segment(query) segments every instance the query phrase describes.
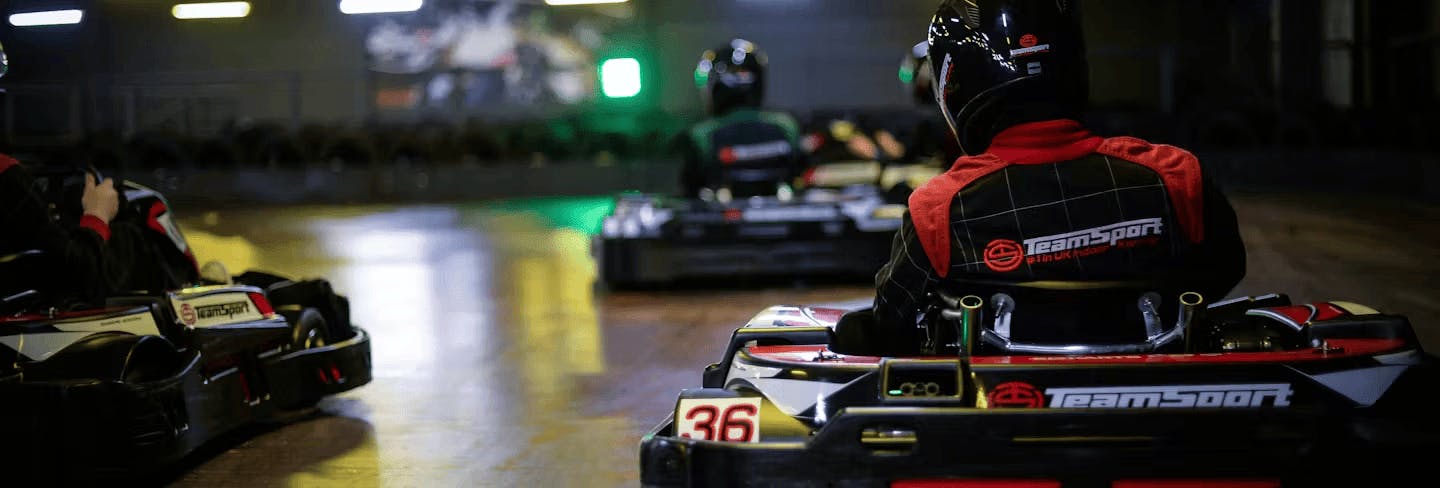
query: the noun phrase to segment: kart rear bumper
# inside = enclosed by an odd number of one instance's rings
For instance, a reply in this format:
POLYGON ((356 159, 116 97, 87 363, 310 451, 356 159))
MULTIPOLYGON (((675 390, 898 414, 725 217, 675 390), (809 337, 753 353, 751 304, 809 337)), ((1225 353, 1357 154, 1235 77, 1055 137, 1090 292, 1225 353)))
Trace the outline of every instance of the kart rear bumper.
POLYGON ((138 475, 153 472, 184 457, 204 443, 248 423, 271 420, 311 405, 321 397, 362 386, 371 380, 369 335, 356 327, 356 336, 335 344, 258 358, 218 372, 205 370, 206 356, 193 352, 186 355, 184 368, 169 378, 143 383, 105 382, 94 380, 24 382, 15 377, 0 383, 0 439, 0 464, 6 466, 6 476, 24 479, 48 480, 138 475))
POLYGON ((805 240, 743 240, 715 243, 673 242, 660 239, 634 239, 614 238, 602 239, 598 245, 603 276, 608 283, 659 283, 691 278, 738 276, 786 276, 831 274, 838 275, 872 276, 887 259, 892 233, 850 233, 836 238, 805 240))
POLYGON ((1105 487, 1110 480, 1165 479, 1215 480, 1241 478, 1283 480, 1287 486, 1336 486, 1331 483, 1351 476, 1362 486, 1382 480, 1401 480, 1424 471, 1423 465, 1399 460, 1439 454, 1434 436, 1406 436, 1398 424, 1370 430, 1370 436, 1357 436, 1346 423, 1314 417, 1226 411, 1192 412, 1145 411, 1111 412, 1076 411, 1048 412, 907 407, 855 409, 841 413, 807 439, 764 441, 752 444, 693 440, 673 436, 673 423, 668 419, 641 441, 641 482, 646 486, 827 486, 886 487, 895 481, 965 478, 1034 478, 1105 487), (914 433, 877 440, 876 432, 914 433))

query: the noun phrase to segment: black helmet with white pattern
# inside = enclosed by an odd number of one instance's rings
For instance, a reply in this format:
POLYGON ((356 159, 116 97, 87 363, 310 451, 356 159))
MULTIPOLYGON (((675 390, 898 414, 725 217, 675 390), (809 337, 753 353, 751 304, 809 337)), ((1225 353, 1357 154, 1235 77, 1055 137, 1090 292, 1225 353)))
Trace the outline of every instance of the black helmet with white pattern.
POLYGON ((768 62, 766 55, 751 41, 736 38, 724 45, 704 52, 695 71, 695 79, 707 112, 712 115, 722 115, 734 109, 744 107, 758 108, 764 100, 765 73, 768 62))
POLYGON ((977 154, 987 149, 1005 110, 1021 104, 1053 107, 1056 111, 1073 112, 1082 109, 1088 96, 1088 66, 1078 12, 1078 0, 945 0, 932 19, 928 39, 928 53, 934 81, 934 97, 965 154, 977 154))

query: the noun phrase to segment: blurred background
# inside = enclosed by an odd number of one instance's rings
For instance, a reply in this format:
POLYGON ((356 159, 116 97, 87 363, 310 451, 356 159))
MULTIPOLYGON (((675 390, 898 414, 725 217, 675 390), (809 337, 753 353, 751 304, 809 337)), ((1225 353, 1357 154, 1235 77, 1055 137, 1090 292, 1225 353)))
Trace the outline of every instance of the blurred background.
MULTIPOLYGON (((200 260, 330 281, 351 300, 355 322, 373 335, 375 382, 326 402, 316 417, 230 439, 186 462, 158 483, 184 486, 635 486, 638 439, 672 409, 677 390, 698 385, 704 364, 717 359, 731 330, 771 303, 864 303, 874 297, 870 284, 770 281, 743 287, 614 292, 597 287, 591 241, 618 191, 676 192, 681 162, 671 141, 702 116, 694 72, 702 51, 740 36, 769 53, 766 106, 791 113, 810 128, 840 117, 870 128, 912 125, 930 114, 913 97, 900 62, 923 37, 938 0, 465 0, 256 0, 196 6, 158 0, 11 0, 0 2, 0 37, 11 67, 0 83, 0 150, 30 164, 86 164, 164 191, 200 260)), ((1191 148, 1234 199, 1249 253, 1249 273, 1235 294, 1290 293, 1297 301, 1347 299, 1409 316, 1429 348, 1439 348, 1440 303, 1440 62, 1440 1, 1436 0, 1088 0, 1084 5, 1094 102, 1086 121, 1104 135, 1128 134, 1191 148)))
MULTIPOLYGON (((254 0, 237 12, 199 10, 186 16, 241 15, 233 18, 177 18, 170 0, 10 0, 5 14, 78 10, 69 18, 31 17, 0 26, 14 69, 2 82, 7 92, 0 108, 0 149, 34 160, 58 158, 123 169, 127 177, 168 184, 175 198, 207 198, 214 202, 481 198, 637 189, 669 190, 675 157, 668 142, 701 112, 691 73, 701 51, 734 36, 754 41, 771 56, 767 104, 808 121, 841 115, 889 123, 914 115, 916 106, 896 71, 906 50, 923 38, 934 0, 721 0, 697 2, 639 0, 597 5, 550 5, 540 0, 406 0, 368 2, 394 12, 364 13, 366 2, 254 0), (205 191, 196 194, 177 181, 189 178, 205 191)), ((1086 5, 1094 105, 1090 123, 1102 132, 1130 134, 1193 147, 1232 184, 1321 188, 1333 185, 1432 196, 1439 191, 1429 156, 1437 147, 1440 6, 1435 1, 1293 0, 1093 0, 1086 5)))

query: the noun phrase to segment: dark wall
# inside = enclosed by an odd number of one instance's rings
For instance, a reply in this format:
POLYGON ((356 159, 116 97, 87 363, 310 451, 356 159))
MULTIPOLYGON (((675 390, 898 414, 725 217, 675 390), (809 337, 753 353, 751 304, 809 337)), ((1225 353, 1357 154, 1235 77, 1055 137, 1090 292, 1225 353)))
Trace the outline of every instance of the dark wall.
POLYGON ((304 117, 322 120, 354 119, 363 115, 364 103, 357 103, 365 67, 362 32, 374 18, 342 15, 332 1, 251 0, 254 8, 248 18, 178 21, 171 16, 167 6, 175 2, 131 1, 106 2, 101 14, 110 16, 115 26, 110 39, 114 55, 111 72, 119 83, 129 85, 191 85, 196 89, 238 94, 243 100, 238 107, 243 115, 266 118, 289 115, 297 102, 304 117))
POLYGON ((700 103, 691 76, 702 52, 738 36, 756 43, 769 54, 771 65, 767 95, 772 106, 800 111, 833 107, 902 107, 910 101, 897 76, 900 60, 912 45, 924 39, 929 19, 938 3, 933 0, 759 0, 693 1, 641 0, 640 13, 657 47, 658 72, 662 74, 662 108, 673 111, 696 111, 700 103))
MULTIPOLYGON (((367 28, 389 15, 350 16, 339 13, 335 1, 252 0, 254 12, 245 19, 178 21, 170 16, 168 0, 11 0, 5 9, 78 6, 88 10, 82 26, 19 30, 0 22, 0 38, 10 47, 14 68, 5 81, 15 111, 37 132, 117 130, 124 133, 155 127, 204 133, 241 119, 359 124, 370 114, 363 37, 367 28)), ((1250 118, 1277 127, 1273 112, 1279 103, 1311 103, 1320 91, 1318 3, 1311 0, 1087 0, 1084 14, 1092 60, 1092 98, 1100 110, 1143 112, 1160 123, 1195 126, 1200 134, 1227 123, 1203 118, 1250 118), (1284 33, 1273 43, 1271 11, 1291 15, 1280 24, 1284 33), (1284 101, 1275 97, 1275 74, 1286 86, 1284 101), (1281 52, 1279 71, 1273 69, 1274 55, 1281 52)), ((645 105, 671 112, 693 114, 699 106, 691 72, 701 51, 736 35, 755 41, 768 52, 772 63, 769 92, 772 106, 799 112, 828 108, 904 108, 911 103, 896 74, 901 57, 923 34, 938 0, 633 0, 639 48, 650 62, 645 105)), ((1405 2, 1357 0, 1358 32, 1355 86, 1357 104, 1399 111, 1434 103, 1440 94, 1439 11, 1436 0, 1405 2)), ((1221 131, 1241 141, 1256 132, 1249 121, 1221 131)))
MULTIPOLYGON (((332 1, 253 0, 252 14, 245 19, 178 21, 169 15, 170 1, 143 0, 81 1, 89 11, 83 26, 36 29, 2 28, 0 38, 12 43, 18 79, 72 80, 86 74, 128 90, 141 89, 148 95, 207 93, 236 96, 234 106, 215 109, 255 118, 289 117, 297 108, 305 119, 328 121, 362 119, 366 110, 363 33, 382 17, 340 15, 332 1)), ((657 106, 670 111, 694 111, 699 105, 690 76, 700 52, 734 36, 752 39, 769 53, 772 63, 770 98, 774 106, 801 111, 832 107, 902 107, 911 102, 896 76, 900 59, 911 45, 923 39, 936 0, 635 0, 639 23, 653 57, 657 106)), ((1161 88, 1179 47, 1212 35, 1179 20, 1192 15, 1210 15, 1226 1, 1158 2, 1143 0, 1090 0, 1086 19, 1095 56, 1095 100, 1101 104, 1161 108, 1173 104, 1173 95, 1161 88)), ((118 110, 108 101, 97 109, 103 119, 118 110)), ((1199 26, 1224 34, 1222 21, 1199 26)))

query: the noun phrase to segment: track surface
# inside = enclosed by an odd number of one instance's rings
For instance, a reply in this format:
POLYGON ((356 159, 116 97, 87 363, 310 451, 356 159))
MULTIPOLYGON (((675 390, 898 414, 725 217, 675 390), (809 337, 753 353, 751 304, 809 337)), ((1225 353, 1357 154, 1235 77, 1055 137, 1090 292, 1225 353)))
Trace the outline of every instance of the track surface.
MULTIPOLYGON (((261 269, 298 277, 326 277, 351 298, 355 322, 373 333, 375 382, 323 403, 319 413, 285 425, 240 433, 195 456, 161 482, 175 486, 636 486, 638 438, 671 409, 677 390, 698 385, 702 366, 717 358, 730 331, 767 304, 863 300, 870 292, 867 284, 811 286, 782 283, 774 287, 626 293, 595 291, 588 233, 605 206, 594 199, 570 199, 492 205, 387 207, 312 207, 182 214, 182 225, 201 260, 218 259, 235 271, 261 269)), ((1249 274, 1235 294, 1289 293, 1295 300, 1346 299, 1409 315, 1430 350, 1440 350, 1440 209, 1401 202, 1357 204, 1340 198, 1235 196, 1249 252, 1249 274)))

